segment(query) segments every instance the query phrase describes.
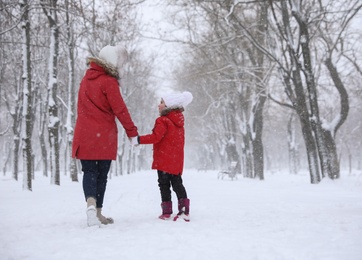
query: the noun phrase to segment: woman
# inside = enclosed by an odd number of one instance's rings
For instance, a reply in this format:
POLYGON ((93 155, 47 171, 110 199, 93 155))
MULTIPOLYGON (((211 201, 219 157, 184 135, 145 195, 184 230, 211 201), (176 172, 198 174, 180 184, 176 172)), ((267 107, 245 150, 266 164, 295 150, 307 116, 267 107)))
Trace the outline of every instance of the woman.
POLYGON ((112 160, 116 160, 117 148, 117 135, 118 131, 116 123, 116 118, 119 120, 129 138, 136 137, 138 134, 137 128, 134 124, 122 97, 118 80, 123 73, 123 66, 127 60, 127 52, 122 46, 106 46, 100 52, 98 57, 92 57, 88 58, 89 67, 86 72, 81 82, 78 96, 77 117, 72 148, 72 157, 81 160, 83 174, 83 189, 87 205, 87 222, 88 226, 104 224, 111 224, 114 222, 112 218, 107 218, 102 215, 102 209, 108 174, 112 160))

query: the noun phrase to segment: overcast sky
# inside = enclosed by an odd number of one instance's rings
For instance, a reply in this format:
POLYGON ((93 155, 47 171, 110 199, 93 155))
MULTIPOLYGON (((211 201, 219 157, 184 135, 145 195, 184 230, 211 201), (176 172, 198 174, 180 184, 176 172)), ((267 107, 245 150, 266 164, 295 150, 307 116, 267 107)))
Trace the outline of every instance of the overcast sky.
POLYGON ((161 36, 166 37, 174 30, 168 20, 167 15, 169 13, 169 7, 167 7, 165 1, 153 0, 147 0, 139 6, 140 13, 142 17, 143 28, 142 33, 144 37, 144 45, 143 43, 144 51, 150 55, 155 55, 156 59, 155 66, 155 72, 157 75, 157 87, 155 85, 156 95, 160 95, 159 92, 169 91, 173 84, 172 79, 172 70, 179 65, 180 49, 180 45, 175 43, 166 42, 161 40, 158 40, 161 36))

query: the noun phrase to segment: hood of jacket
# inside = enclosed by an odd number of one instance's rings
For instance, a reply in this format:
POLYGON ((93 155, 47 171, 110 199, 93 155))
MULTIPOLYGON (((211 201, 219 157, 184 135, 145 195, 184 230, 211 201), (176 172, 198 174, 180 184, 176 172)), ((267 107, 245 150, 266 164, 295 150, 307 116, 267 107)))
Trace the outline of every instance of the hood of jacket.
POLYGON ((161 116, 165 116, 169 119, 178 127, 184 127, 184 117, 182 112, 184 111, 183 107, 171 108, 167 108, 167 107, 161 111, 161 116))
POLYGON ((116 67, 110 63, 107 62, 102 59, 94 57, 88 57, 87 60, 87 65, 91 66, 90 67, 90 69, 87 73, 88 79, 94 79, 98 77, 102 74, 98 67, 101 67, 104 71, 104 72, 112 77, 116 78, 117 80, 120 78, 119 73, 116 67), (92 63, 96 64, 98 66, 92 66, 92 63))

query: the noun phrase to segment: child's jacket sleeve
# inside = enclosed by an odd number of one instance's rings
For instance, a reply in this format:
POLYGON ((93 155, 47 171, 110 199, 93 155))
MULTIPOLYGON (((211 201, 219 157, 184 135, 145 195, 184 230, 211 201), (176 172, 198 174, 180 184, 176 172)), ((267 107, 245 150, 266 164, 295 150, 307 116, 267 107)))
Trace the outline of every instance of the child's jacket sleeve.
POLYGON ((152 131, 152 134, 144 135, 139 137, 139 143, 142 144, 154 144, 160 142, 161 140, 164 136, 167 131, 167 125, 165 121, 165 118, 161 117, 160 117, 156 119, 154 127, 152 131))

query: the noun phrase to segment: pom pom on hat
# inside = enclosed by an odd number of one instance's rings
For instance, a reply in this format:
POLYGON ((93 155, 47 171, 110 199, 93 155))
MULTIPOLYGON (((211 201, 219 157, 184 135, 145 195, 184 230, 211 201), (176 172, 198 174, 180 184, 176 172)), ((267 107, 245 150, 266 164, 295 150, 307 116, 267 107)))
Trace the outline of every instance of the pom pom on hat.
POLYGON ((122 68, 122 67, 126 62, 128 58, 128 55, 126 50, 123 46, 119 45, 113 46, 107 45, 100 50, 99 54, 99 58, 111 64, 118 69, 122 68))
POLYGON ((190 92, 184 91, 186 92, 180 93, 169 94, 162 96, 162 97, 167 107, 185 107, 192 102, 193 98, 193 96, 190 92))

